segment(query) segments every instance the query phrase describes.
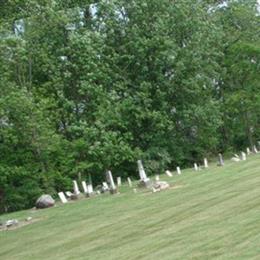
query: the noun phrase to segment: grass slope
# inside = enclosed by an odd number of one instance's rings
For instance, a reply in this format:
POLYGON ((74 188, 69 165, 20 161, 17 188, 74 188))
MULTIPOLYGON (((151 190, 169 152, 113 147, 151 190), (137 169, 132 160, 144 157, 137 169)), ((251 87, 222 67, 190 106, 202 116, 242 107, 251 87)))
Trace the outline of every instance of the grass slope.
POLYGON ((120 195, 106 195, 58 206, 50 209, 35 211, 30 210, 18 212, 2 216, 2 219, 17 218, 21 220, 29 216, 38 221, 15 230, 0 232, 0 259, 114 259, 228 259, 260 259, 260 155, 252 155, 247 161, 238 163, 228 162, 223 168, 210 165, 210 169, 195 173, 192 169, 184 170, 182 175, 171 178, 162 177, 177 188, 153 194, 142 192, 134 194, 132 190, 126 186, 122 187, 120 195))

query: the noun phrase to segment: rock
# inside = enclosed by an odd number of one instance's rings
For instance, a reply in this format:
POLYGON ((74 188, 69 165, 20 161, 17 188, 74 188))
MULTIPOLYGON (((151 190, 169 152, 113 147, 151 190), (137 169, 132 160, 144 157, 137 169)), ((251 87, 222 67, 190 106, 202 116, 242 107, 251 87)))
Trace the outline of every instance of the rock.
POLYGON ((240 159, 236 157, 232 157, 231 160, 231 161, 238 162, 240 161, 240 159))
POLYGON ((28 222, 32 220, 32 217, 28 217, 24 220, 28 222))
POLYGON ((41 209, 51 207, 55 205, 55 201, 54 200, 50 195, 46 194, 43 195, 39 198, 38 199, 36 202, 36 207, 37 209, 41 209))
POLYGON ((9 228, 7 227, 17 226, 19 222, 18 221, 17 219, 13 219, 11 220, 7 220, 5 224, 6 227, 9 228))
POLYGON ((140 180, 139 184, 138 182, 138 187, 143 188, 151 188, 153 184, 153 182, 149 179, 145 180, 140 180))

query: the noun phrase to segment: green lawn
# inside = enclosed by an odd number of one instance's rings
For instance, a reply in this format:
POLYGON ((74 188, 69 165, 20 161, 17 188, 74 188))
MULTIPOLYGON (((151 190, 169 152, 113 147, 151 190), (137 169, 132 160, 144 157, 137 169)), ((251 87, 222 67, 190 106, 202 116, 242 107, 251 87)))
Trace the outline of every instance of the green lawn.
POLYGON ((56 259, 171 259, 260 259, 260 155, 252 155, 247 161, 236 163, 230 161, 223 167, 217 167, 211 164, 208 170, 196 172, 191 169, 182 171, 183 175, 170 178, 164 175, 160 178, 170 182, 173 188, 169 190, 156 193, 139 192, 135 194, 129 187, 123 185, 120 195, 106 195, 62 205, 50 209, 34 211, 28 210, 1 216, 3 220, 13 218, 22 220, 29 216, 38 221, 14 230, 0 232, 0 259, 56 259))

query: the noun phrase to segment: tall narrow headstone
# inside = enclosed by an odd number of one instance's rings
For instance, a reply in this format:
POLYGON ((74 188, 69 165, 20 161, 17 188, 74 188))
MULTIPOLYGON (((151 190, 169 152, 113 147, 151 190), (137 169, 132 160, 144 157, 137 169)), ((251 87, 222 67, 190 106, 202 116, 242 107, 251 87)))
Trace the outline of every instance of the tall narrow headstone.
POLYGON ((248 156, 249 155, 251 154, 250 148, 248 146, 246 150, 248 156))
POLYGON ((88 184, 87 187, 87 189, 89 194, 93 193, 93 188, 92 184, 88 184))
POLYGON ((85 194, 88 194, 88 190, 87 185, 85 181, 82 181, 82 187, 85 194))
POLYGON ((80 193, 78 186, 77 181, 74 180, 73 183, 73 190, 75 195, 79 195, 80 193))
POLYGON ((106 173, 106 176, 108 181, 110 185, 110 193, 112 194, 117 193, 117 191, 113 178, 112 174, 110 170, 109 169, 106 173))
POLYGON ((241 159, 244 161, 246 161, 246 153, 242 151, 241 154, 241 159))
POLYGON ((63 192, 59 192, 58 195, 62 203, 67 203, 68 202, 63 192))
POLYGON ((121 186, 121 177, 117 177, 117 185, 118 187, 121 186))
POLYGON ((204 167, 207 168, 208 168, 208 162, 207 158, 204 158, 204 167))
POLYGON ((168 177, 173 177, 172 173, 168 170, 165 171, 167 172, 165 172, 168 177))
POLYGON ((141 181, 145 181, 149 180, 147 177, 145 172, 144 169, 143 165, 141 160, 139 160, 137 161, 138 167, 138 168, 140 179, 141 181))
POLYGON ((140 160, 137 161, 139 174, 140 178, 140 183, 138 184, 142 187, 146 187, 147 188, 151 186, 151 182, 149 178, 148 179, 144 170, 144 168, 142 164, 142 161, 140 160))
POLYGON ((132 187, 132 182, 129 176, 127 179, 129 187, 132 187))
POLYGON ((259 152, 258 151, 256 147, 256 145, 253 146, 253 151, 255 154, 259 152))
POLYGON ((197 171, 198 171, 198 167, 197 163, 194 163, 194 170, 197 171))
POLYGON ((181 171, 179 166, 175 169, 177 170, 177 174, 180 175, 181 175, 181 171))
POLYGON ((218 156, 219 156, 218 166, 224 166, 224 162, 223 157, 221 153, 220 152, 218 156))

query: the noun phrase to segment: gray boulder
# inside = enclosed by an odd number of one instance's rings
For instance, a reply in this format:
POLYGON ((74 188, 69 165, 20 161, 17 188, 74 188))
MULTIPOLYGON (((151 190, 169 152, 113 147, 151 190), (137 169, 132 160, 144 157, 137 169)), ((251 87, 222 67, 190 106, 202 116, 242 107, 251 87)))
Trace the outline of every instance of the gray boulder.
POLYGON ((36 202, 36 207, 37 209, 41 209, 51 207, 55 205, 55 201, 50 195, 46 194, 43 195, 39 198, 38 199, 36 202))
POLYGON ((169 188, 171 186, 165 181, 156 181, 153 185, 153 190, 159 191, 164 190, 169 188))

